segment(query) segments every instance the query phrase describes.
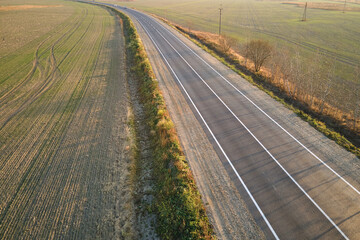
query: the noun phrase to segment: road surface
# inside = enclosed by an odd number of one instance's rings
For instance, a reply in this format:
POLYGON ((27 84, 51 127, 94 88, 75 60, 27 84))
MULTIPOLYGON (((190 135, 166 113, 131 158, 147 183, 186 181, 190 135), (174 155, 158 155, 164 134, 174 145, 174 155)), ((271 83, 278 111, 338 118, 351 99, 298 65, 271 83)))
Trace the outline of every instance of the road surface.
MULTIPOLYGON (((248 205, 251 212, 268 239, 360 239, 360 188, 358 180, 351 177, 339 167, 317 151, 316 144, 310 143, 289 126, 282 126, 282 116, 274 115, 267 108, 263 108, 264 103, 254 101, 250 92, 245 91, 227 79, 218 64, 211 63, 181 39, 172 31, 165 27, 155 19, 143 13, 131 9, 118 7, 122 11, 130 15, 133 20, 137 21, 150 38, 152 43, 184 95, 222 162, 242 196, 246 195, 248 205)), ((238 77, 240 82, 244 80, 238 77)))

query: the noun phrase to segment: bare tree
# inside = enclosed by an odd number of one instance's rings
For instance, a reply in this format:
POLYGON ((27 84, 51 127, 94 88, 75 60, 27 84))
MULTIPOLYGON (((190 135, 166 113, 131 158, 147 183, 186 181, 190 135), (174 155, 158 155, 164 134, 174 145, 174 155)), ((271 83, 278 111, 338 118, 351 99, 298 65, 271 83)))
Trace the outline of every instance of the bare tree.
MULTIPOLYGON (((244 59, 244 64, 246 68, 247 66, 248 59, 247 55, 247 51, 248 53, 247 46, 248 48, 247 44, 241 43, 239 43, 237 48, 238 50, 238 51, 244 59)), ((244 30, 244 34, 246 39, 245 43, 250 42, 251 36, 250 38, 249 32, 248 30, 244 30)))
POLYGON ((270 58, 272 51, 272 47, 269 43, 268 41, 260 40, 252 40, 246 44, 244 48, 245 52, 245 57, 249 59, 254 63, 255 71, 256 72, 258 72, 265 62, 267 60, 270 58))
MULTIPOLYGON (((269 61, 268 65, 271 71, 271 76, 270 81, 276 86, 278 86, 278 84, 281 79, 282 75, 280 67, 281 54, 280 53, 282 50, 282 48, 277 45, 275 45, 272 52, 272 55, 269 61)), ((244 56, 246 55, 244 54, 246 45, 243 45, 242 49, 243 53, 243 57, 244 56)), ((246 60, 248 59, 246 58, 245 58, 246 60)))
POLYGON ((360 82, 359 84, 360 78, 360 65, 359 65, 355 68, 354 75, 354 80, 356 83, 356 84, 352 89, 353 100, 352 98, 353 106, 353 118, 354 116, 353 127, 355 131, 356 129, 356 124, 360 114, 360 82))
POLYGON ((291 96, 293 96, 294 80, 294 72, 295 70, 294 61, 291 56, 289 51, 287 49, 281 48, 283 49, 278 49, 274 55, 273 53, 273 60, 276 64, 276 68, 279 70, 280 74, 280 80, 282 80, 280 83, 281 88, 291 96))
POLYGON ((309 104, 310 108, 313 107, 314 103, 314 98, 316 94, 317 85, 322 77, 321 75, 321 71, 320 67, 322 64, 322 56, 319 51, 318 49, 315 54, 312 58, 312 61, 307 65, 306 78, 306 83, 307 101, 308 105, 309 104))
POLYGON ((222 52, 226 53, 237 44, 237 40, 229 35, 224 34, 220 36, 219 41, 219 45, 221 49, 222 52))
POLYGON ((324 73, 324 77, 320 82, 319 86, 320 94, 320 103, 321 101, 320 108, 320 114, 322 114, 324 109, 325 102, 327 101, 332 89, 335 79, 335 69, 336 65, 335 64, 335 60, 330 61, 330 60, 324 62, 322 71, 320 72, 324 73))
POLYGON ((245 62, 244 63, 245 67, 247 67, 247 62, 249 57, 248 56, 248 52, 249 52, 248 48, 248 44, 241 44, 241 46, 239 48, 240 53, 244 58, 245 62))
POLYGON ((295 96, 300 99, 301 98, 303 102, 304 100, 304 95, 305 91, 304 87, 305 77, 304 65, 302 61, 301 60, 300 53, 297 48, 294 58, 293 56, 293 63, 294 69, 293 71, 294 95, 295 96))
POLYGON ((292 90, 290 85, 290 81, 293 77, 293 72, 294 68, 292 59, 290 57, 290 53, 286 50, 282 50, 280 53, 280 59, 278 59, 278 62, 280 70, 282 74, 283 84, 285 91, 287 91, 290 96, 292 95, 292 90))
POLYGON ((187 29, 189 33, 192 31, 194 25, 192 20, 187 20, 185 24, 186 24, 187 29))

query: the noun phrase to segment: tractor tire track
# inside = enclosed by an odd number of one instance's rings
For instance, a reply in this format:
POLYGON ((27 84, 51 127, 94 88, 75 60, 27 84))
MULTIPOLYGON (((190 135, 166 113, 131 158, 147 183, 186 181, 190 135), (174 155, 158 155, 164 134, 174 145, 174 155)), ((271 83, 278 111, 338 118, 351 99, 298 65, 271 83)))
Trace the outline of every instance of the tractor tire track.
MULTIPOLYGON (((54 76, 58 71, 60 64, 66 59, 68 55, 79 43, 82 40, 86 33, 86 30, 79 39, 78 38, 77 44, 74 45, 60 61, 58 65, 57 65, 55 56, 54 55, 54 49, 55 45, 59 43, 69 32, 66 33, 61 36, 50 48, 51 53, 50 54, 50 74, 49 74, 38 88, 36 92, 28 93, 31 97, 21 104, 17 109, 13 109, 13 111, 9 117, 3 122, 0 128, 0 130, 5 127, 8 122, 15 116, 25 109, 30 105, 36 101, 39 97, 49 89, 52 87, 55 82, 53 81, 54 77, 54 76)), ((64 41, 66 41, 77 31, 80 26, 82 22, 82 21, 77 24, 74 27, 70 33, 64 41)), ((89 27, 92 23, 94 18, 92 18, 92 20, 89 24, 87 30, 89 27)), ((87 15, 87 12, 84 18, 84 20, 87 15)))
MULTIPOLYGON (((22 139, 12 146, 14 146, 14 147, 12 151, 10 149, 8 156, 3 163, 5 164, 11 159, 7 159, 10 157, 12 158, 14 157, 12 153, 19 147, 23 144, 24 144, 25 139, 28 138, 28 134, 25 134, 22 139)), ((59 109, 60 105, 55 109, 52 110, 48 108, 53 106, 47 102, 44 105, 49 107, 43 109, 42 112, 57 112, 59 109)), ((31 144, 26 152, 31 152, 30 149, 31 149, 33 145, 38 146, 39 145, 35 143, 42 140, 38 138, 34 138, 32 142, 34 144, 31 144)), ((36 123, 37 122, 41 122, 41 117, 44 115, 41 113, 37 113, 38 116, 34 122, 35 125, 36 123)), ((88 25, 85 32, 81 35, 81 39, 83 39, 92 22, 92 20, 88 25)), ((62 60, 63 62, 68 55, 69 57, 69 53, 73 50, 75 46, 74 45, 71 49, 62 60)), ((43 125, 42 129, 44 129, 43 131, 46 131, 49 126, 47 125, 43 125)), ((46 132, 45 132, 40 131, 39 137, 40 136, 46 135, 46 132)), ((51 123, 55 115, 52 115, 52 119, 51 117, 48 121, 48 123, 51 123)), ((24 123, 18 122, 17 126, 15 126, 15 128, 24 123)), ((21 162, 25 159, 22 158, 18 158, 21 162)), ((12 175, 12 172, 10 172, 6 175, 12 175)), ((40 151, 40 149, 33 149, 36 151, 40 151)), ((27 156, 31 158, 37 157, 33 156, 27 156)), ((82 51, 80 47, 78 51, 82 51)), ((56 63, 56 59, 55 61, 53 60, 54 63, 56 63)), ((68 76, 63 76, 65 77, 64 80, 68 76)), ((78 55, 78 52, 74 53, 78 55)), ((35 99, 31 102, 33 102, 37 99, 35 99)), ((0 191, 4 190, 0 188, 0 191)), ((79 42, 80 38, 79 40, 75 42, 79 42)), ((30 166, 29 170, 29 172, 31 168, 30 166)), ((5 186, 3 187, 6 187, 6 183, 5 186)), ((16 169, 13 170, 16 171, 16 169)), ((6 206, 5 209, 7 209, 6 206)))
MULTIPOLYGON (((33 66, 27 75, 23 78, 24 80, 15 85, 12 89, 4 88, 4 93, 0 98, 0 104, 1 104, 5 101, 7 97, 23 86, 30 80, 34 74, 36 70, 37 69, 33 69, 35 62, 37 67, 40 67, 39 62, 39 60, 44 54, 46 52, 51 48, 51 45, 47 46, 43 51, 42 49, 43 54, 39 54, 40 50, 40 47, 45 44, 45 42, 50 41, 52 37, 57 36, 55 35, 62 32, 60 31, 64 31, 63 35, 69 34, 68 33, 68 31, 65 31, 68 28, 72 28, 78 24, 74 24, 74 20, 76 22, 81 21, 81 16, 77 16, 73 21, 68 22, 58 30, 53 33, 40 42, 34 54, 33 66)), ((8 77, 5 77, 4 80, 5 81, 19 71, 18 70, 17 68, 16 70, 8 75, 8 77)), ((20 69, 25 68, 27 64, 26 64, 22 66, 19 66, 20 69)))
MULTIPOLYGON (((21 202, 25 201, 25 196, 33 196, 31 192, 27 192, 26 194, 22 194, 17 202, 13 200, 19 195, 17 194, 26 187, 28 189, 34 189, 35 185, 32 186, 26 185, 27 181, 26 180, 27 178, 34 179, 36 183, 36 179, 39 179, 45 169, 46 168, 40 168, 40 171, 34 169, 36 164, 37 169, 42 166, 38 166, 37 161, 33 161, 21 181, 21 183, 18 187, 13 199, 8 206, 2 214, 4 217, 8 211, 11 204, 17 205, 20 201, 21 202), (36 176, 33 175, 36 174, 36 176)), ((79 81, 71 98, 81 99, 86 92, 87 87, 89 84, 89 80, 92 78, 84 75, 81 81, 79 81), (75 92, 80 91, 80 97, 75 92), (81 88, 77 91, 78 88, 81 88)), ((57 149, 54 141, 50 141, 50 143, 44 143, 43 146, 38 149, 38 154, 35 158, 39 158, 41 153, 44 152, 45 148, 50 150, 50 155, 51 155, 52 149, 57 149)), ((54 133, 49 136, 51 140, 52 138, 57 139, 57 135, 59 131, 56 130, 58 124, 55 124, 52 128, 48 125, 44 128, 44 132, 39 135, 45 135, 48 131, 46 130, 50 128, 50 133, 54 133)), ((72 114, 69 115, 67 119, 63 119, 65 115, 63 113, 57 123, 63 123, 60 132, 64 132, 64 129, 70 124, 71 120, 72 114)), ((17 223, 10 220, 8 224, 12 225, 17 223)), ((87 64, 88 68, 87 72, 93 68, 93 66, 88 66, 87 64)), ((50 162, 43 162, 42 165, 46 166, 50 162)), ((20 209, 19 213, 21 216, 26 218, 26 216, 22 216, 22 212, 20 209)), ((51 120, 47 124, 51 124, 53 119, 49 119, 51 120)), ((16 227, 14 227, 12 231, 16 232, 16 227)), ((71 106, 71 101, 67 104, 71 106)), ((56 63, 55 58, 52 62, 56 63)), ((97 63, 97 57, 96 59, 95 66, 97 63)), ((46 159, 51 159, 51 156, 46 159)), ((28 205, 28 202, 24 203, 28 205)), ((2 219, 0 219, 0 222, 2 222, 2 219)), ((5 234, 9 234, 6 231, 5 234)), ((101 38, 101 42, 103 41, 101 38)))

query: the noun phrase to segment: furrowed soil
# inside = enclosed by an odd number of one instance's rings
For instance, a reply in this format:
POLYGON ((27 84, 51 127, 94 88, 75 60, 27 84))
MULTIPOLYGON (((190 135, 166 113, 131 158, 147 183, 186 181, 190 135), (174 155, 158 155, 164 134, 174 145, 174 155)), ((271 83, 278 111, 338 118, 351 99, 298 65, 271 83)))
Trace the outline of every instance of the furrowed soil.
MULTIPOLYGON (((134 159, 131 152, 132 137, 128 122, 131 114, 126 68, 124 39, 120 20, 112 12, 96 6, 66 1, 53 1, 58 19, 54 19, 47 14, 48 8, 30 8, 12 15, 16 10, 0 15, 1 22, 5 23, 7 35, 11 36, 11 30, 7 24, 9 19, 16 23, 24 22, 22 26, 14 26, 14 31, 18 31, 23 26, 38 24, 44 27, 37 32, 28 35, 16 32, 19 40, 16 46, 5 47, 12 43, 6 39, 2 39, 6 44, 1 44, 0 71, 0 239, 129 239, 138 238, 134 200, 134 159), (38 15, 37 22, 32 18, 38 15)), ((31 5, 38 2, 13 1, 18 4, 31 5)), ((48 5, 48 1, 42 1, 42 5, 48 5)))

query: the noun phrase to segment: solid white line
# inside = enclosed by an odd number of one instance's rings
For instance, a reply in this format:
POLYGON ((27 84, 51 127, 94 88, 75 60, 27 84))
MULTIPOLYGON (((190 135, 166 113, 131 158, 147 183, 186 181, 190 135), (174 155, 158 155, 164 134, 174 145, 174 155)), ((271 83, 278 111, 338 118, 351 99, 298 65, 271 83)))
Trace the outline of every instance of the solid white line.
POLYGON ((345 179, 334 170, 315 154, 297 139, 270 116, 256 104, 237 88, 228 80, 215 69, 201 57, 188 46, 180 39, 170 31, 163 26, 152 19, 152 21, 156 22, 157 25, 159 25, 168 32, 172 35, 181 43, 200 59, 224 80, 239 93, 244 97, 253 105, 267 117, 273 122, 288 135, 294 140, 308 152, 325 166, 339 178, 343 181, 358 194, 360 195, 360 191, 358 190, 345 179))
MULTIPOLYGON (((259 212, 269 228, 272 233, 276 239, 280 239, 279 238, 270 223, 266 217, 258 204, 249 190, 245 184, 243 180, 233 165, 231 161, 225 152, 215 136, 212 131, 195 104, 185 88, 175 72, 158 46, 145 27, 139 20, 138 21, 146 32, 166 63, 175 77, 185 93, 202 120, 205 125, 213 138, 223 154, 233 170, 243 186, 253 202, 259 212)), ((134 17, 137 19, 135 16, 134 17)))
POLYGON ((337 225, 333 221, 310 196, 300 185, 287 171, 279 162, 270 152, 257 138, 235 114, 216 93, 205 81, 197 72, 186 60, 173 46, 154 26, 154 30, 158 32, 158 33, 169 45, 192 70, 219 100, 228 110, 238 121, 248 132, 259 144, 268 154, 277 164, 286 174, 297 186, 318 209, 328 220, 339 232, 345 239, 349 239, 348 238, 337 225))

